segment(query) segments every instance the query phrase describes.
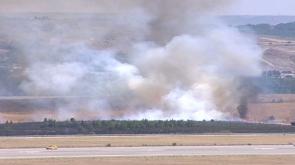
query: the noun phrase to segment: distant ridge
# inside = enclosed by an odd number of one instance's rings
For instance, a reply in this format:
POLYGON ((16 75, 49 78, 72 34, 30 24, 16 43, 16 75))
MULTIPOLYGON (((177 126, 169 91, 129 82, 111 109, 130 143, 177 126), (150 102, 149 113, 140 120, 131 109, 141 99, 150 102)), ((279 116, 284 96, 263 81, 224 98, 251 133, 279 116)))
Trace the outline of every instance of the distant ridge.
POLYGON ((282 23, 294 22, 295 20, 295 16, 291 16, 285 15, 287 16, 275 16, 267 15, 263 16, 263 15, 258 16, 252 15, 228 15, 224 16, 220 16, 220 18, 230 25, 232 26, 236 26, 250 24, 256 25, 257 24, 267 24, 274 25, 282 23))

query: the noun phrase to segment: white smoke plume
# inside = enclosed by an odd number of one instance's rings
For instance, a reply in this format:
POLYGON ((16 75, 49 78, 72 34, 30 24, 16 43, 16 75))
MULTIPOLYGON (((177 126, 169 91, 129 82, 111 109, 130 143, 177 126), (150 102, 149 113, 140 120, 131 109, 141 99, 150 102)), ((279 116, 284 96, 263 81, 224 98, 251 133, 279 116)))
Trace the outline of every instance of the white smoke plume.
MULTIPOLYGON (((2 21, 2 33, 13 42, 20 54, 18 58, 24 69, 19 87, 26 95, 37 96, 55 96, 76 97, 80 99, 62 101, 56 105, 55 119, 66 119, 73 117, 80 119, 181 119, 203 120, 218 119, 222 120, 239 118, 237 107, 243 94, 238 91, 239 78, 244 77, 258 76, 261 72, 260 68, 261 50, 256 44, 254 39, 246 37, 233 27, 229 27, 211 15, 214 9, 229 3, 228 1, 208 0, 136 0, 108 1, 98 0, 92 2, 100 14, 84 14, 83 17, 52 14, 47 14, 45 20, 34 19, 19 26, 11 28, 14 23, 2 21), (112 14, 101 14, 108 11, 112 14)), ((73 1, 79 4, 84 2, 73 1)), ((65 2, 65 8, 69 8, 65 2)))

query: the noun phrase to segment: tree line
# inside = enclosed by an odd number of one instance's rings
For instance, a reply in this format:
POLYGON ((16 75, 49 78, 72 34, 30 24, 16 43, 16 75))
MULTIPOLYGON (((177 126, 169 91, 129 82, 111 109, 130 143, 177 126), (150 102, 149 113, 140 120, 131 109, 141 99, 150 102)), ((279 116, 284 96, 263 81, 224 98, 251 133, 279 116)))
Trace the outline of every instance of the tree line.
POLYGON ((33 135, 64 135, 87 134, 157 134, 186 134, 209 133, 274 133, 295 132, 295 127, 284 125, 252 123, 236 122, 214 121, 215 120, 210 121, 174 120, 159 121, 139 120, 108 120, 86 121, 78 121, 73 118, 66 121, 58 121, 50 119, 46 119, 42 122, 15 123, 9 122, 0 125, 0 136, 10 136, 33 135))
MULTIPOLYGON (((242 25, 238 27, 241 31, 248 32, 253 32, 253 30, 256 34, 263 35, 272 35, 282 37, 290 37, 294 38, 295 36, 295 22, 292 22, 288 23, 281 23, 276 25, 264 24, 260 24, 254 25, 250 24, 246 25, 242 25)), ((287 43, 285 44, 289 44, 291 43, 287 43)))
POLYGON ((280 77, 262 76, 263 77, 255 78, 249 81, 250 82, 254 85, 255 85, 258 90, 259 90, 259 93, 267 93, 286 94, 294 94, 295 92, 295 78, 291 77, 283 78, 280 77))

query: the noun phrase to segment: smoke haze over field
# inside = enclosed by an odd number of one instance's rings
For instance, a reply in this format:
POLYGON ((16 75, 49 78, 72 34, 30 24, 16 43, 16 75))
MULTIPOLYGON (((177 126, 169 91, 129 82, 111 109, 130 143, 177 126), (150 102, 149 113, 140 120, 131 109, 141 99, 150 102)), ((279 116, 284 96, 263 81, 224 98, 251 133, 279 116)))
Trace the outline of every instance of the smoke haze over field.
MULTIPOLYGON (((82 101, 66 99, 48 106, 55 109, 57 119, 66 119, 72 117, 83 119, 190 119, 198 120, 209 119, 239 119, 237 107, 243 95, 239 90, 239 78, 244 77, 258 76, 261 72, 260 67, 261 51, 254 40, 245 36, 232 27, 228 27, 216 18, 209 16, 216 8, 228 5, 229 1, 207 0, 125 0, 117 1, 91 0, 86 2, 78 0, 72 1, 51 1, 45 5, 37 1, 23 5, 33 7, 48 8, 58 4, 62 10, 72 10, 87 5, 80 10, 108 12, 104 15, 96 14, 66 15, 60 14, 43 14, 34 18, 33 14, 21 15, 24 17, 18 19, 14 17, 9 19, 5 17, 0 19, 0 35, 12 43, 17 63, 23 68, 16 80, 18 92, 6 91, 5 94, 14 95, 18 93, 31 96, 66 96, 81 97, 82 101)), ((32 114, 31 120, 41 120, 39 113, 32 114)), ((6 1, 8 5, 12 1, 6 1)))
MULTIPOLYGON (((222 0, 218 1, 214 0, 185 0, 186 2, 182 3, 176 0, 154 0, 150 1, 144 0, 86 0, 62 0, 64 1, 56 0, 1 0, 0 12, 6 13, 19 12, 60 12, 85 13, 89 13, 98 12, 96 13, 110 12, 114 13, 121 12, 139 7, 143 7, 153 9, 160 7, 163 9, 167 8, 170 12, 176 9, 197 9, 200 11, 205 11, 209 8, 218 8, 222 7, 222 3, 226 2, 227 3, 233 0, 222 0)), ((161 10, 152 10, 158 12, 161 10)))

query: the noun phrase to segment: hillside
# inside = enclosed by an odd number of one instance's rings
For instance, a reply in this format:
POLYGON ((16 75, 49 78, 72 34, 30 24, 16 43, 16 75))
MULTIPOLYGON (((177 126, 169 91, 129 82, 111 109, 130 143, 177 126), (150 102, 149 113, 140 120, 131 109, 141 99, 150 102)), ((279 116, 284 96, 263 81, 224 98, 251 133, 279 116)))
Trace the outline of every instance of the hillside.
POLYGON ((295 16, 291 16, 285 15, 286 16, 270 15, 231 15, 227 15, 225 16, 221 16, 221 19, 225 21, 228 24, 232 26, 236 26, 250 24, 254 25, 261 24, 267 24, 274 25, 282 23, 286 23, 295 21, 295 16))
POLYGON ((265 70, 269 70, 290 71, 295 71, 295 40, 291 39, 287 39, 274 36, 261 36, 258 38, 258 42, 264 51, 263 59, 262 63, 264 71, 265 70))

